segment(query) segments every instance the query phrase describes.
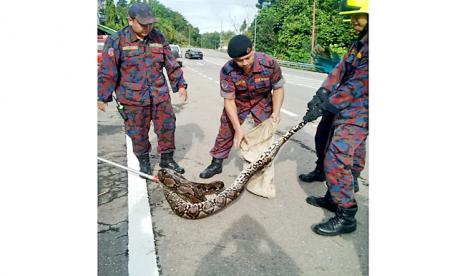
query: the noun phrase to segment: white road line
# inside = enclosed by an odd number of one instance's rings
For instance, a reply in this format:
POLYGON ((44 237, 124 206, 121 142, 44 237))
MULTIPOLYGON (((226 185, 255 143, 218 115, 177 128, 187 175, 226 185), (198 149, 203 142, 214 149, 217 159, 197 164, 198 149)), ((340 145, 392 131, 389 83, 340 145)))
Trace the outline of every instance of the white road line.
MULTIPOLYGON (((151 216, 146 185, 146 181, 137 175, 129 173, 128 176, 128 249, 129 253, 128 270, 129 276, 138 276, 140 275, 155 276, 159 275, 155 250, 151 216)), ((126 134, 127 155, 128 167, 133 168, 140 168, 136 157, 133 153, 131 140, 126 134)))
POLYGON ((208 59, 205 59, 204 57, 204 61, 217 65, 222 67, 224 64, 225 63, 221 64, 217 63, 212 61, 208 59))
POLYGON ((293 85, 305 87, 307 88, 318 89, 319 87, 312 86, 303 84, 297 83, 290 81, 286 80, 287 85, 288 84, 292 84, 293 85))
POLYGON ((281 108, 281 112, 283 112, 283 113, 288 115, 292 117, 297 117, 298 115, 283 108, 281 108))
POLYGON ((219 81, 215 80, 216 83, 219 84, 219 81))
POLYGON ((194 72, 198 72, 198 71, 194 69, 189 66, 184 66, 187 68, 193 71, 194 72))
POLYGON ((320 79, 314 79, 309 76, 308 77, 304 77, 296 75, 285 73, 283 73, 283 76, 287 78, 288 78, 288 77, 301 79, 307 81, 310 79, 311 80, 322 82, 324 81, 324 78, 320 79))
POLYGON ((197 64, 203 66, 205 64, 198 62, 196 62, 197 64))
POLYGON ((214 80, 210 77, 207 78, 211 81, 212 81, 214 80))

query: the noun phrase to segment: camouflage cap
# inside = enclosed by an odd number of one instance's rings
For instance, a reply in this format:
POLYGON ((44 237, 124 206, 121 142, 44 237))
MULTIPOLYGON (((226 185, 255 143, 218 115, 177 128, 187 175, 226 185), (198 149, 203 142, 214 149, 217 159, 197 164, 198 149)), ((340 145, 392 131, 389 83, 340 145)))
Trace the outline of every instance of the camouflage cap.
POLYGON ((153 23, 158 21, 153 15, 152 11, 150 7, 150 6, 145 3, 133 3, 135 4, 131 5, 128 11, 128 15, 132 18, 137 20, 140 24, 145 25, 153 23))

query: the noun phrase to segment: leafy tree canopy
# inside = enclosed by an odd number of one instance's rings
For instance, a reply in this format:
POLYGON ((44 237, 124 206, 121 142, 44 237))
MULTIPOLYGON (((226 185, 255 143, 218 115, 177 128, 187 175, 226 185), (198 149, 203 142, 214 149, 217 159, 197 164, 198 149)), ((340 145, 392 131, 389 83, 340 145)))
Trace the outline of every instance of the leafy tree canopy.
MULTIPOLYGON (((312 8, 313 0, 257 0, 258 15, 250 25, 244 20, 238 31, 254 39, 255 20, 257 24, 256 49, 270 54, 280 59, 302 62, 309 62, 310 57, 312 30, 312 8)), ((235 33, 231 31, 219 33, 214 32, 199 34, 199 29, 191 25, 181 14, 166 7, 156 0, 148 0, 147 3, 151 6, 155 16, 159 21, 155 26, 165 34, 170 43, 178 44, 186 46, 190 44, 194 47, 214 48, 218 49, 227 45, 230 39, 235 33)), ((355 37, 351 24, 342 21, 343 17, 339 14, 339 0, 316 0, 316 19, 315 44, 329 50, 340 54, 345 51, 355 37)), ((140 0, 117 0, 116 5, 110 0, 106 0, 103 13, 105 21, 100 23, 114 29, 120 29, 127 25, 127 12, 129 5, 140 0)))
MULTIPOLYGON (((256 50, 266 52, 281 59, 302 62, 309 62, 311 46, 312 26, 312 6, 313 0, 278 0, 270 1, 258 0, 257 5, 260 9, 256 18, 257 26, 256 50)), ((324 48, 333 49, 338 49, 338 52, 342 52, 349 46, 355 35, 351 24, 342 21, 343 17, 339 14, 339 0, 316 0, 316 19, 315 44, 319 45, 324 48), (342 46, 343 50, 339 50, 342 46)), ((254 37, 254 20, 247 30, 247 35, 252 38, 254 37)))

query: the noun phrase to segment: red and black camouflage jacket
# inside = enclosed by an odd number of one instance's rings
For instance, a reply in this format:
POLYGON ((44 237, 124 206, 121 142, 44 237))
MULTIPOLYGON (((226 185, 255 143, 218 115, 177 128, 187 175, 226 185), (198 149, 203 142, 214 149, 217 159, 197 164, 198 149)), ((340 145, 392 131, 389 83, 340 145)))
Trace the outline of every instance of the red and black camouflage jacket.
POLYGON ((106 40, 102 53, 102 60, 98 72, 98 100, 104 102, 108 102, 112 101, 112 92, 115 91, 117 97, 120 102, 127 105, 146 106, 152 103, 156 104, 165 101, 170 98, 168 85, 163 72, 163 68, 166 69, 173 92, 177 92, 179 88, 186 83, 183 77, 183 73, 181 68, 172 54, 168 43, 163 35, 160 31, 153 29, 144 40, 139 40, 130 26, 126 27, 115 33, 106 40))

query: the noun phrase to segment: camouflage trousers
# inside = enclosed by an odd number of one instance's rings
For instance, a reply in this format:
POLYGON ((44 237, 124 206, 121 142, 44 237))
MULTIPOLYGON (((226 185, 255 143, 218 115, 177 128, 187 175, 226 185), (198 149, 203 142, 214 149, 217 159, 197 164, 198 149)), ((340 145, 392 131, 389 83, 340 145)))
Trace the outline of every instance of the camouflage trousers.
MULTIPOLYGON (((224 108, 221 116, 219 132, 216 138, 215 143, 213 147, 210 152, 210 155, 215 158, 223 159, 228 158, 231 149, 233 145, 234 133, 234 129, 231 122, 228 117, 225 109, 224 108)), ((256 112, 252 112, 251 109, 240 109, 238 106, 238 114, 239 122, 241 126, 246 117, 250 114, 252 114, 255 126, 259 124, 267 119, 272 115, 271 105, 260 109, 256 112)))
POLYGON ((354 125, 342 124, 334 126, 334 132, 327 150, 324 165, 328 189, 335 203, 345 208, 348 208, 357 204, 354 197, 354 181, 352 172, 360 174, 365 165, 366 148, 365 144, 368 133, 368 129, 354 125))
POLYGON ((175 147, 175 135, 176 119, 170 99, 169 99, 160 103, 147 106, 129 106, 127 104, 124 108, 128 116, 128 120, 124 122, 127 135, 131 138, 133 146, 133 153, 137 156, 151 152, 151 145, 149 139, 150 122, 152 121, 154 126, 154 130, 157 136, 158 145, 157 150, 160 154, 174 151, 175 147))

